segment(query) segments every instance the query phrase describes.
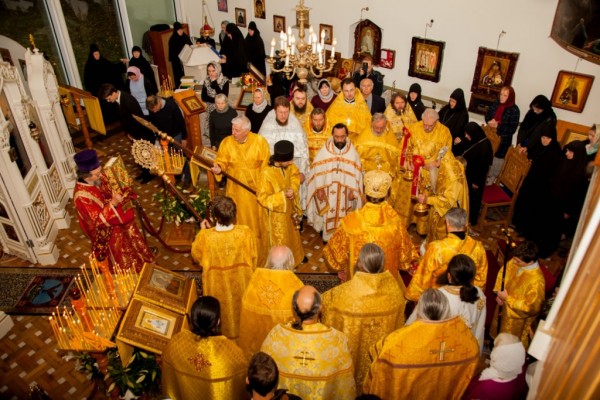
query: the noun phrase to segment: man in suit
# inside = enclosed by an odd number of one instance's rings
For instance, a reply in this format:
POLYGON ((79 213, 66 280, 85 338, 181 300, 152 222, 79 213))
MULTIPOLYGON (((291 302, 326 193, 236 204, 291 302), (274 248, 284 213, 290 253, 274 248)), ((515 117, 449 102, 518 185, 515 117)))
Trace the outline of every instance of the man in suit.
MULTIPOLYGON (((148 141, 154 144, 155 138, 154 133, 136 121, 133 116, 144 117, 142 110, 137 100, 130 94, 116 89, 114 85, 105 83, 100 88, 98 95, 99 100, 105 100, 109 103, 117 103, 120 120, 123 130, 132 138, 136 140, 143 139, 148 141)), ((153 177, 148 169, 143 168, 141 174, 135 178, 144 184, 149 182, 153 177)))
POLYGON ((360 83, 360 89, 362 94, 366 101, 372 115, 376 113, 383 113, 386 107, 385 100, 381 97, 373 93, 374 83, 370 78, 363 78, 360 83))

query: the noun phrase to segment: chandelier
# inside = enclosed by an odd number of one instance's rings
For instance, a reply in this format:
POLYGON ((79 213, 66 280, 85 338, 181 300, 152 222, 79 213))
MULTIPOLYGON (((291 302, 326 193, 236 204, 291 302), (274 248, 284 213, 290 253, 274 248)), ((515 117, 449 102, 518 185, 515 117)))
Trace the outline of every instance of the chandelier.
POLYGON ((272 72, 284 72, 288 80, 297 76, 300 83, 306 84, 309 73, 318 78, 322 77, 323 73, 331 71, 336 62, 335 55, 335 47, 337 40, 333 37, 330 58, 326 60, 325 43, 325 31, 321 31, 319 43, 317 34, 314 31, 312 26, 309 27, 307 42, 305 42, 305 24, 309 19, 309 12, 310 8, 304 6, 304 0, 299 0, 299 4, 296 7, 296 15, 299 26, 298 40, 292 32, 291 27, 288 26, 287 33, 282 30, 280 33, 280 50, 277 58, 274 57, 275 53, 276 40, 274 37, 271 42, 270 55, 267 61, 272 72), (278 59, 285 61, 279 69, 275 65, 278 59))
POLYGON ((210 12, 206 4, 206 0, 203 0, 202 5, 202 16, 203 24, 200 29, 200 33, 201 37, 206 38, 214 36, 215 31, 213 27, 214 25, 210 12), (210 23, 209 21, 210 18, 210 23))

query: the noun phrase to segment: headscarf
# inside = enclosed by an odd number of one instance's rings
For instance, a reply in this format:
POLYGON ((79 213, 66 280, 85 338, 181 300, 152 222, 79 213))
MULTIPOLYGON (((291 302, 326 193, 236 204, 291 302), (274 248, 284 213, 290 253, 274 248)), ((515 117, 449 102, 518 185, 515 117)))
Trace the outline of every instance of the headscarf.
POLYGON ((138 79, 143 76, 143 75, 138 67, 134 66, 131 66, 127 68, 127 73, 131 72, 135 74, 135 75, 138 79))
POLYGON ((508 89, 509 93, 508 97, 505 103, 501 103, 499 102, 493 119, 499 123, 500 124, 502 120, 503 112, 504 114, 505 109, 509 108, 515 105, 515 94, 514 89, 510 86, 506 86, 501 89, 501 90, 506 89, 508 89))
POLYGON ((564 151, 570 150, 574 153, 572 159, 563 158, 555 177, 552 182, 552 192, 555 197, 562 200, 572 196, 580 183, 585 179, 587 162, 585 146, 583 141, 576 140, 569 143, 564 146, 564 151))
POLYGON ((513 381, 522 371, 522 368, 525 362, 526 354, 525 348, 519 339, 513 335, 505 333, 500 333, 496 339, 496 345, 492 351, 490 357, 490 367, 483 370, 479 379, 480 381, 485 380, 493 380, 503 382, 513 381), (499 339, 506 339, 507 343, 498 343, 499 339))
POLYGON ((333 98, 335 94, 329 81, 325 78, 323 78, 318 82, 317 89, 317 93, 320 99, 325 103, 329 103, 333 98), (324 83, 330 88, 329 92, 327 96, 323 96, 320 91, 320 90, 322 83, 324 83))
POLYGON ((598 123, 594 125, 593 125, 591 129, 595 131, 593 138, 593 144, 591 140, 590 143, 585 146, 587 155, 591 155, 596 154, 600 145, 600 124, 598 123))
POLYGON ((263 112, 267 106, 268 104, 265 97, 265 93, 264 89, 260 88, 256 88, 255 91, 260 91, 263 95, 263 101, 258 105, 256 105, 253 101, 252 106, 252 111, 259 114, 263 112))
MULTIPOLYGON (((217 75, 216 82, 221 90, 227 83, 229 79, 222 74, 221 66, 218 62, 212 61, 207 64, 207 71, 209 66, 213 66, 215 68, 217 75)), ((208 71, 204 81, 204 85, 206 88, 209 96, 213 98, 215 97, 217 93, 211 86, 212 82, 208 73, 208 71)))
POLYGON ((136 51, 138 51, 140 54, 140 58, 142 55, 142 50, 139 46, 135 45, 132 48, 132 53, 136 51))
POLYGON ((456 88, 449 97, 457 102, 454 108, 451 108, 449 104, 443 107, 440 111, 439 119, 441 123, 445 125, 451 120, 454 115, 466 110, 466 105, 464 93, 462 89, 456 88))
POLYGON ((526 114, 523 120, 520 125, 520 130, 529 129, 546 120, 551 116, 555 116, 550 100, 546 96, 542 95, 537 95, 532 101, 529 105, 530 109, 526 114), (540 114, 537 114, 530 108, 535 107, 543 110, 540 114))
POLYGON ((417 83, 413 83, 410 87, 407 95, 408 101, 413 107, 413 103, 415 104, 421 101, 421 94, 422 90, 421 86, 417 83), (413 101, 410 100, 410 96, 409 96, 411 92, 417 93, 417 98, 413 101))
POLYGON ((252 21, 248 24, 248 28, 250 31, 250 29, 254 31, 254 35, 256 36, 260 36, 260 31, 259 31, 255 22, 256 21, 252 21))

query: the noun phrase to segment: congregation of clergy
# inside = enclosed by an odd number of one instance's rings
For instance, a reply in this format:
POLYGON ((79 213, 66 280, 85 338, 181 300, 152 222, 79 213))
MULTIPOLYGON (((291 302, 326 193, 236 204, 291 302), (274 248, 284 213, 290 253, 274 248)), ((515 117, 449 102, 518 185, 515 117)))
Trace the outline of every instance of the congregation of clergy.
MULTIPOLYGON (((245 41, 235 24, 222 22, 221 53, 236 55, 208 65, 201 96, 208 110, 204 142, 218 152, 211 170, 225 192, 212 201, 213 228, 206 220, 192 246, 192 256, 202 267, 203 296, 193 305, 189 318, 193 329, 175 335, 163 354, 163 393, 172 398, 274 398, 333 399, 373 398, 523 398, 527 392, 524 370, 526 348, 545 297, 545 280, 538 261, 557 250, 561 237, 572 235, 585 196, 587 163, 598 150, 600 126, 591 126, 589 140, 558 147, 555 115, 546 96, 535 97, 519 128, 520 115, 513 88, 495 79, 499 95, 486 114, 486 123, 501 139, 495 150, 479 123, 470 122, 463 90, 456 89, 439 112, 422 104, 420 84, 411 84, 407 95, 394 91, 387 102, 382 98, 383 76, 373 68, 373 58, 366 54, 356 72, 300 84, 281 73, 271 74, 268 87, 253 90, 253 102, 241 116, 228 103, 230 79, 245 71, 231 65, 249 48, 265 47, 254 24, 245 41), (476 239, 484 186, 499 176, 505 156, 513 150, 533 161, 515 209, 514 224, 523 237, 502 273, 492 279, 497 307, 490 326, 486 326, 486 286, 488 263, 482 243, 476 239), (341 284, 324 293, 302 283, 292 271, 306 260, 300 233, 306 223, 322 236, 326 265, 338 273, 341 284), (487 369, 477 368, 485 345, 493 348, 487 369), (406 228, 413 226, 424 240, 419 250, 413 243, 406 228), (517 148, 511 144, 518 131, 517 148), (486 334, 496 340, 486 344, 486 334)), ((163 131, 185 141, 185 125, 169 100, 159 100, 144 85, 144 74, 136 68, 129 73, 129 93, 103 84, 99 97, 110 102, 134 99, 126 113, 144 114, 163 131)), ((139 126, 130 125, 128 133, 140 138, 139 126)), ((181 24, 173 35, 181 35, 181 24)))

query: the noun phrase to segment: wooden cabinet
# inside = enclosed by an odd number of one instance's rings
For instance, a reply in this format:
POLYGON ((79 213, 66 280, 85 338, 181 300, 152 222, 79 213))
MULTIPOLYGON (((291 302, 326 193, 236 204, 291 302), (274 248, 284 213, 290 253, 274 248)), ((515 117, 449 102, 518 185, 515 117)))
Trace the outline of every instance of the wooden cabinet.
MULTIPOLYGON (((153 64, 158 65, 158 70, 160 82, 162 82, 169 75, 173 80, 173 73, 171 63, 169 62, 168 45, 169 40, 173 33, 173 29, 169 29, 161 32, 149 31, 148 33, 150 40, 152 51, 153 64)), ((187 24, 182 24, 185 34, 189 35, 189 28, 187 24)))

